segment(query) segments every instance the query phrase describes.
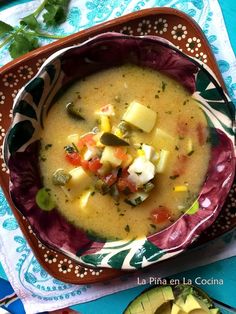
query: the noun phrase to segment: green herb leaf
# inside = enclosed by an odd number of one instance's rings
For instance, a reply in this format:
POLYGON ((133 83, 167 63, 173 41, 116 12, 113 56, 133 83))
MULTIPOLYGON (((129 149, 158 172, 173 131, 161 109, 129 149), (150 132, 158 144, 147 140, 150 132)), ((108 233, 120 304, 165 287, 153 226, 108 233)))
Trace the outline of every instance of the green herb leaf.
POLYGON ((33 50, 39 46, 38 41, 38 39, 34 37, 28 36, 26 33, 22 32, 22 33, 14 35, 14 40, 11 44, 9 48, 9 51, 12 58, 16 58, 32 50, 33 50))
POLYGON ((47 25, 52 26, 63 23, 66 19, 66 18, 68 7, 69 0, 48 0, 45 6, 45 8, 47 11, 43 16, 44 21, 47 25))
POLYGON ((194 150, 191 151, 186 155, 191 156, 194 152, 194 150))
POLYGON ((11 25, 6 23, 2 21, 0 21, 0 37, 7 35, 8 33, 14 30, 14 29, 11 25))
POLYGON ((52 146, 52 144, 46 144, 44 148, 46 149, 44 150, 47 150, 51 148, 52 146))
POLYGON ((31 14, 23 18, 20 22, 20 24, 24 26, 28 26, 31 30, 36 30, 40 28, 40 25, 34 15, 35 14, 31 14))
POLYGON ((163 93, 165 91, 167 84, 166 82, 162 81, 162 88, 161 86, 163 93))
POLYGON ((180 176, 178 175, 175 175, 168 177, 173 180, 174 180, 180 176))
POLYGON ((127 224, 124 229, 125 229, 126 232, 130 232, 130 226, 127 224))

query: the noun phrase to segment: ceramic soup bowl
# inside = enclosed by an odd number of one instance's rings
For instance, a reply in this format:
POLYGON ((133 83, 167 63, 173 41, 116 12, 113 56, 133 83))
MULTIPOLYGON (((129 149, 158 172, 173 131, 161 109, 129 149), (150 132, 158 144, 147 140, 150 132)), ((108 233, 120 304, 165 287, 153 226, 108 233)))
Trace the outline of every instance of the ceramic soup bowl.
POLYGON ((203 231, 214 222, 220 211, 233 181, 235 169, 235 156, 233 138, 232 122, 234 114, 234 107, 220 85, 212 71, 203 63, 186 55, 162 38, 146 36, 142 37, 129 36, 113 33, 106 33, 94 37, 84 43, 57 51, 47 59, 35 77, 22 88, 15 99, 13 110, 13 120, 4 143, 4 157, 10 172, 10 193, 15 206, 28 220, 37 237, 47 246, 60 251, 84 265, 122 269, 133 269, 142 268, 178 254, 187 248, 199 235, 203 231), (109 241, 105 242, 92 238, 84 232, 67 221, 56 208, 49 212, 45 212, 38 207, 35 200, 35 195, 42 186, 38 162, 39 146, 39 132, 44 126, 44 122, 54 97, 63 87, 92 73, 127 62, 148 67, 166 74, 179 81, 188 89, 199 102, 206 115, 211 135, 211 158, 206 179, 194 204, 175 222, 167 228, 150 236, 131 240, 109 241))

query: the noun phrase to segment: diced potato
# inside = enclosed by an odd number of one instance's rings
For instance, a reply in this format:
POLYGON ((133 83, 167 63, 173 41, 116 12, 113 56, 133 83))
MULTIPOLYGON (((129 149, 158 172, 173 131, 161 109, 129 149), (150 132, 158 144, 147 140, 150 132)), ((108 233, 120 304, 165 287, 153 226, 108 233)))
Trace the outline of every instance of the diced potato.
POLYGON ((193 152, 194 148, 193 147, 193 143, 191 138, 188 138, 187 143, 187 154, 189 154, 193 152))
POLYGON ((166 138, 164 139, 174 140, 174 137, 169 134, 165 131, 159 128, 156 128, 155 133, 155 137, 158 141, 159 138, 166 138))
POLYGON ((136 101, 132 101, 129 106, 124 115, 122 119, 123 120, 142 130, 146 132, 150 132, 153 128, 155 124, 157 115, 154 111, 141 104, 136 101))
POLYGON ((79 202, 80 202, 80 206, 83 210, 85 208, 87 204, 92 193, 92 190, 89 189, 89 190, 83 192, 81 196, 79 202))
POLYGON ((117 167, 121 165, 122 160, 118 158, 115 156, 115 152, 116 148, 110 146, 106 146, 103 151, 102 155, 101 160, 100 160, 102 164, 107 163, 111 164, 113 167, 117 167))
POLYGON ((101 165, 103 166, 98 169, 98 174, 102 176, 109 174, 112 170, 112 167, 110 163, 109 162, 105 162, 101 165))
POLYGON ((184 192, 188 191, 188 187, 185 185, 177 185, 179 186, 175 186, 174 189, 175 192, 184 192))
POLYGON ((152 139, 152 143, 154 147, 168 150, 169 148, 173 146, 174 142, 175 139, 169 134, 165 131, 159 128, 156 128, 154 135, 152 139))
POLYGON ((70 134, 67 138, 68 142, 77 144, 79 141, 79 135, 77 134, 70 134))
POLYGON ((86 149, 83 156, 84 160, 89 160, 94 157, 98 155, 100 152, 98 148, 96 147, 91 147, 87 149, 86 149))
POLYGON ((159 162, 157 163, 156 170, 157 173, 163 173, 165 171, 168 161, 168 159, 170 152, 166 150, 162 149, 160 152, 159 162))
POLYGON ((102 132, 110 132, 111 130, 111 126, 109 117, 105 115, 102 115, 100 119, 101 124, 100 127, 102 132))
POLYGON ((89 187, 92 183, 92 178, 84 171, 82 167, 77 167, 70 171, 69 173, 71 176, 71 178, 69 182, 63 186, 61 187, 66 195, 72 200, 80 196, 83 191, 89 187))
POLYGON ((96 146, 99 148, 103 148, 105 145, 100 142, 101 134, 102 136, 103 132, 100 132, 96 134, 95 135, 93 139, 96 141, 96 146))
POLYGON ((150 160, 154 157, 155 153, 155 151, 153 147, 149 145, 143 144, 142 147, 143 152, 144 150, 145 157, 149 160, 150 160))

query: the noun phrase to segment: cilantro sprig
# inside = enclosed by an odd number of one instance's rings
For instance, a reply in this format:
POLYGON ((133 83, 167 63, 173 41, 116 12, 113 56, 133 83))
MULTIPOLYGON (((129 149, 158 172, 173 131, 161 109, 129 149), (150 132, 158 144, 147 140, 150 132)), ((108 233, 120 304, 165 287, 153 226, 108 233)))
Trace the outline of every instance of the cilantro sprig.
POLYGON ((47 26, 56 26, 62 23, 66 20, 69 0, 44 0, 34 12, 27 16, 21 19, 19 25, 14 27, 6 22, 0 21, 0 38, 2 41, 0 44, 0 49, 7 44, 9 44, 8 48, 10 55, 13 59, 18 57, 39 47, 39 37, 49 38, 56 39, 63 38, 64 36, 49 34, 42 31, 42 27, 38 20, 39 15, 43 12, 43 23, 47 26))

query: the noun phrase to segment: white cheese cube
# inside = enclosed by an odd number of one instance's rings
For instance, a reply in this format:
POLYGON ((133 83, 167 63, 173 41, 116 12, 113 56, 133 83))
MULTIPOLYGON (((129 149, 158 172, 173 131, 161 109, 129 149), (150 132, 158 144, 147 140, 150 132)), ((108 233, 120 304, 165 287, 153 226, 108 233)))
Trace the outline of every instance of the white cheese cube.
POLYGON ((121 165, 122 162, 123 161, 115 156, 115 152, 116 148, 110 146, 106 146, 103 151, 102 156, 100 162, 103 164, 109 163, 110 164, 114 167, 117 167, 121 165))
POLYGON ((157 115, 154 111, 141 104, 136 101, 132 101, 129 106, 122 119, 127 122, 140 129, 146 132, 150 132, 153 128, 155 124, 157 115))
POLYGON ((145 156, 140 156, 135 159, 128 169, 129 174, 128 178, 133 182, 139 187, 143 185, 149 181, 154 178, 155 174, 155 166, 148 160, 147 160, 145 156))
POLYGON ((82 167, 77 167, 70 171, 71 178, 68 183, 64 186, 61 187, 66 195, 72 200, 80 196, 84 190, 88 188, 92 183, 92 178, 84 171, 82 167))

